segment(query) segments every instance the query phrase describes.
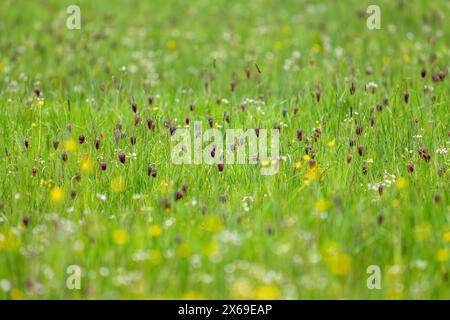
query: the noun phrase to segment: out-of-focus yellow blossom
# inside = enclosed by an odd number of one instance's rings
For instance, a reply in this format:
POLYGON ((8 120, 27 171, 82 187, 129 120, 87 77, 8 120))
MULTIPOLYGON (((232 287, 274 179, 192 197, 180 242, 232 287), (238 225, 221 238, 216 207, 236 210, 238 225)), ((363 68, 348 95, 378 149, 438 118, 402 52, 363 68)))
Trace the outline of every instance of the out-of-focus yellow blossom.
POLYGON ((110 185, 111 188, 114 192, 119 193, 123 192, 125 189, 125 179, 122 177, 116 177, 111 180, 110 185))
POLYGON ((251 299, 253 296, 253 289, 249 282, 245 280, 238 280, 233 283, 231 287, 230 294, 231 298, 234 299, 251 299))
POLYGON ((155 265, 158 265, 162 263, 163 258, 161 253, 160 250, 154 249, 156 250, 150 250, 148 256, 148 258, 149 262, 155 265))
POLYGON ((168 40, 166 44, 168 49, 171 49, 172 50, 176 48, 177 46, 177 42, 175 40, 171 39, 169 40, 168 40))
POLYGON ((89 172, 91 172, 94 166, 94 161, 89 157, 84 157, 81 162, 81 170, 88 173, 89 172))
POLYGON ((64 150, 65 150, 69 152, 74 152, 76 149, 77 145, 74 139, 70 138, 64 142, 64 150))
POLYGON ((127 243, 129 239, 129 236, 127 232, 123 230, 119 229, 114 231, 113 232, 112 237, 113 243, 117 244, 118 245, 123 245, 127 243))
POLYGON ((57 186, 54 186, 50 193, 50 198, 53 203, 59 203, 63 200, 64 196, 64 193, 62 189, 57 186))
POLYGON ((10 293, 11 299, 14 300, 22 300, 24 297, 22 291, 16 288, 13 288, 10 293))
POLYGON ((217 253, 218 251, 218 246, 214 243, 210 243, 206 245, 205 245, 202 250, 204 255, 207 256, 211 256, 217 253))
POLYGON ((332 140, 328 142, 327 145, 327 146, 331 148, 335 146, 335 140, 332 140))
POLYGON ((37 127, 37 124, 33 122, 31 126, 32 129, 33 127, 33 129, 37 127))
POLYGON ((280 290, 277 286, 273 285, 261 285, 257 287, 256 288, 254 292, 254 298, 257 300, 277 300, 280 294, 280 290))
POLYGON ((186 243, 182 243, 178 245, 177 244, 176 250, 176 254, 181 257, 187 258, 191 256, 192 254, 192 249, 190 245, 186 243))
POLYGON ((208 232, 218 232, 222 231, 224 227, 223 224, 220 219, 216 216, 212 215, 207 215, 203 220, 202 225, 203 229, 207 231, 208 232))
POLYGON ((402 58, 403 62, 408 63, 409 63, 410 59, 410 56, 409 55, 405 53, 406 54, 403 54, 402 58))
POLYGON ((308 155, 304 155, 303 158, 304 161, 310 161, 311 159, 312 158, 308 155))
POLYGON ((163 230, 159 225, 155 224, 149 228, 148 234, 152 237, 158 237, 162 234, 163 230))
POLYGON ((448 260, 450 256, 450 252, 448 248, 440 248, 436 253, 436 258, 439 262, 443 263, 447 261, 449 261, 448 260))
POLYGON ((315 202, 315 207, 316 211, 321 212, 322 212, 326 211, 328 207, 328 203, 325 199, 321 198, 315 202))
POLYGON ((428 239, 431 233, 431 229, 429 225, 427 224, 423 224, 416 226, 414 230, 415 238, 422 241, 428 239))
POLYGON ((18 248, 20 247, 21 241, 20 237, 14 229, 9 229, 4 231, 0 231, 0 251, 14 251, 18 248))
POLYGON ((296 170, 300 169, 302 165, 300 161, 297 161, 295 164, 295 168, 296 170))
POLYGON ((405 178, 401 177, 399 177, 396 182, 395 184, 398 189, 403 189, 407 187, 407 182, 405 178))
POLYGON ((320 178, 321 174, 321 172, 319 167, 317 164, 313 167, 308 167, 304 180, 304 185, 307 186, 312 182, 317 180, 320 178))
POLYGON ((446 231, 446 233, 445 231, 442 237, 443 242, 446 243, 450 243, 450 231, 446 231))
POLYGON ((160 185, 160 191, 162 194, 166 194, 170 189, 170 187, 172 183, 172 181, 168 180, 161 180, 160 185))
POLYGON ((38 103, 41 108, 44 104, 44 100, 39 100, 38 103))
POLYGON ((331 253, 328 257, 328 262, 329 268, 331 273, 338 276, 343 276, 349 273, 351 268, 351 257, 348 255, 344 253, 340 252, 334 252, 336 253, 331 253))

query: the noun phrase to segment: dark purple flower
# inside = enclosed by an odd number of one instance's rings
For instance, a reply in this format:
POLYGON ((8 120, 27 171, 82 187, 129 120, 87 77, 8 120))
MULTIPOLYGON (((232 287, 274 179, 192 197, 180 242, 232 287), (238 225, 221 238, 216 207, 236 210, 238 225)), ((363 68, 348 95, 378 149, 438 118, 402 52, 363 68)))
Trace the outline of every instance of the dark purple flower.
POLYGON ((65 163, 68 159, 68 155, 66 151, 63 151, 61 158, 65 163))
POLYGON ((25 227, 28 227, 29 223, 29 217, 26 215, 22 217, 22 222, 25 227))
POLYGON ((148 96, 147 100, 149 105, 152 105, 154 101, 154 100, 153 96, 148 96))
POLYGON ((135 136, 131 136, 130 139, 130 143, 133 145, 137 144, 136 143, 136 137, 135 136))
POLYGON ((175 200, 177 201, 183 198, 184 194, 184 192, 182 191, 177 191, 175 194, 175 200))
POLYGON ((422 68, 421 70, 421 74, 420 72, 422 78, 425 78, 427 72, 425 68, 422 68))
POLYGON ((303 133, 302 129, 298 128, 300 129, 297 129, 297 137, 298 141, 302 141, 303 139, 303 133))
POLYGON ((363 131, 363 130, 362 126, 357 126, 355 130, 355 131, 357 135, 361 135, 363 131))
POLYGON ((296 115, 298 113, 299 109, 297 106, 296 106, 293 111, 293 114, 296 115))
POLYGON ((85 141, 85 136, 84 135, 80 135, 79 138, 79 144, 83 144, 85 141))
POLYGON ((190 121, 190 119, 191 118, 187 117, 185 119, 185 124, 188 125, 189 125, 190 121))
POLYGON ((101 170, 104 171, 107 169, 107 163, 105 162, 101 162, 100 165, 101 170))
POLYGON ((407 166, 407 169, 409 173, 412 173, 414 170, 414 165, 411 163, 410 162, 407 166))
POLYGON ((132 109, 132 110, 135 114, 137 111, 137 105, 134 101, 131 105, 132 109))
POLYGON ((422 147, 420 147, 418 152, 419 152, 420 157, 424 159, 427 163, 428 162, 431 160, 431 157, 426 148, 422 147))
POLYGON ((353 95, 354 94, 356 89, 353 81, 351 84, 350 90, 350 94, 353 95))
POLYGON ((260 133, 260 128, 258 127, 257 126, 254 130, 257 137, 259 137, 260 133))
POLYGON ((121 152, 120 152, 118 156, 121 163, 124 164, 125 164, 126 158, 126 157, 125 153, 121 152))
POLYGON ((59 141, 55 139, 53 142, 53 146, 55 150, 57 149, 59 145, 59 141))
POLYGON ((147 125, 149 130, 154 130, 155 128, 155 124, 153 120, 149 118, 148 120, 147 118, 147 125))
POLYGON ((287 113, 287 110, 285 109, 283 109, 282 112, 283 117, 286 117, 287 113))
POLYGON ((409 99, 409 94, 406 90, 404 93, 404 100, 406 104, 408 103, 409 99))
POLYGON ((171 128, 170 126, 170 132, 171 136, 175 134, 176 130, 176 127, 172 126, 171 128))
POLYGON ((152 167, 148 167, 147 171, 148 175, 149 176, 156 177, 157 173, 157 169, 152 167))
POLYGON ((220 171, 221 173, 224 169, 224 164, 223 163, 219 163, 218 166, 219 173, 220 171))
POLYGON ((100 140, 98 139, 96 139, 94 145, 95 145, 95 149, 98 150, 100 146, 100 140))
POLYGON ((189 106, 189 109, 192 113, 195 109, 195 106, 192 102, 189 106))
POLYGON ((28 138, 25 138, 24 141, 24 145, 27 150, 29 146, 29 142, 28 138))
POLYGON ((213 118, 209 116, 208 119, 208 123, 211 129, 213 126, 213 118))
POLYGON ((362 156, 363 154, 363 147, 364 146, 360 145, 358 147, 358 152, 359 156, 362 156))
POLYGON ((140 117, 138 113, 135 113, 134 118, 134 125, 136 126, 138 125, 140 121, 140 117))

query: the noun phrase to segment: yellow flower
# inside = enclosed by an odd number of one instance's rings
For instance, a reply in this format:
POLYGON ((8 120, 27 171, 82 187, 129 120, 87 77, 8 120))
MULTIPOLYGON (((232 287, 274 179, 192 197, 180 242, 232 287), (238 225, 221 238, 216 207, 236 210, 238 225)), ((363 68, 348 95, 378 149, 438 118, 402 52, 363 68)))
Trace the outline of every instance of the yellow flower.
POLYGON ((427 224, 423 224, 416 226, 414 230, 416 240, 423 240, 421 241, 428 239, 431 233, 431 229, 429 225, 427 224))
POLYGON ((76 149, 76 143, 74 139, 70 138, 64 142, 64 149, 69 152, 74 152, 76 149))
POLYGON ((11 299, 14 300, 21 300, 23 299, 23 295, 22 291, 21 291, 18 289, 17 288, 13 288, 10 293, 11 299))
POLYGON ((304 161, 310 161, 311 159, 312 158, 308 155, 304 155, 303 158, 304 161))
POLYGON ((33 122, 31 126, 31 128, 36 128, 37 126, 37 124, 33 122))
POLYGON ((38 103, 41 108, 44 104, 44 100, 39 100, 38 103))
POLYGON ((401 177, 399 177, 396 182, 396 187, 399 189, 403 189, 407 187, 407 182, 405 178, 401 177))
POLYGON ((350 256, 344 253, 338 252, 333 254, 329 257, 329 264, 330 272, 335 275, 342 276, 348 274, 351 268, 351 260, 350 256))
POLYGON ((160 185, 160 192, 163 194, 167 193, 169 190, 172 183, 172 181, 168 180, 161 180, 160 185))
POLYGON ((125 189, 125 179, 121 177, 116 177, 111 180, 110 186, 113 191, 117 193, 120 193, 124 191, 125 189))
POLYGON ((94 166, 94 161, 92 159, 88 157, 84 157, 82 161, 81 162, 81 170, 85 172, 91 172, 94 166))
POLYGON ((254 298, 257 300, 275 300, 279 298, 280 292, 279 288, 273 285, 259 285, 255 290, 254 294, 254 298))
POLYGON ((15 251, 20 246, 21 240, 19 236, 15 231, 14 229, 10 229, 5 231, 4 232, 4 233, 0 232, 0 251, 15 251))
POLYGON ((295 164, 295 168, 296 170, 300 169, 302 165, 300 161, 297 161, 295 164))
POLYGON ((55 203, 59 203, 63 200, 64 196, 63 190, 57 186, 54 186, 50 193, 50 197, 51 201, 55 203))
POLYGON ((168 49, 175 49, 177 45, 177 42, 175 40, 171 39, 172 40, 168 40, 166 44, 168 49))
POLYGON ((129 239, 129 236, 127 232, 123 230, 119 229, 113 232, 112 237, 113 242, 118 245, 123 245, 127 243, 129 239))
POLYGON ((253 295, 253 289, 249 282, 245 280, 239 280, 235 282, 234 282, 231 287, 231 292, 230 294, 232 299, 251 299, 253 295))
POLYGON ((181 243, 183 244, 179 244, 176 248, 176 252, 178 256, 186 258, 190 257, 192 254, 192 250, 191 246, 185 243, 181 243))
POLYGON ((327 146, 331 148, 335 146, 335 140, 332 140, 328 142, 327 145, 327 146))
POLYGON ((444 233, 442 238, 444 243, 449 243, 450 241, 450 231, 448 231, 444 233))
POLYGON ((214 243, 210 243, 206 245, 205 245, 202 250, 205 256, 211 256, 217 253, 218 249, 218 246, 214 243))
POLYGON ((450 255, 450 252, 448 248, 440 248, 436 253, 436 259, 440 262, 444 263, 445 262, 449 259, 450 255))
POLYGON ((158 250, 150 250, 148 257, 148 258, 150 262, 151 263, 156 265, 161 264, 161 263, 163 259, 161 252, 158 250))
POLYGON ((321 212, 323 212, 327 210, 328 206, 328 204, 326 200, 322 198, 319 198, 315 203, 315 207, 316 211, 321 212))
POLYGON ((222 231, 224 227, 222 222, 221 221, 217 216, 209 215, 204 218, 202 224, 203 229, 204 229, 208 232, 217 232, 222 231))
POLYGON ((163 230, 159 225, 155 224, 149 228, 148 234, 152 237, 158 237, 162 234, 163 230))

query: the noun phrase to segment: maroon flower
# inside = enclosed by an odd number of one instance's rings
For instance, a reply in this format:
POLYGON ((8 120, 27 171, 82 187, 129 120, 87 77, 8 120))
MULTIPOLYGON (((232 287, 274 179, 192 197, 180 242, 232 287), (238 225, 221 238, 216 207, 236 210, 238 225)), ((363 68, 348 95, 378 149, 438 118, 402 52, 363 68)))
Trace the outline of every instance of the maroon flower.
POLYGON ((208 123, 211 129, 213 126, 213 118, 212 117, 208 117, 208 123))
POLYGON ((414 170, 414 165, 411 163, 410 162, 407 166, 407 169, 409 173, 412 173, 414 170))
POLYGON ((358 152, 359 156, 362 156, 363 154, 363 147, 364 146, 360 145, 358 147, 358 152))
POLYGON ((218 166, 219 173, 220 171, 221 173, 224 169, 224 164, 223 163, 219 163, 218 166))
POLYGON ((183 198, 184 194, 184 192, 182 191, 177 191, 175 194, 175 200, 177 201, 183 198))
POLYGON ((426 161, 427 162, 429 162, 431 159, 431 157, 426 148, 422 147, 420 147, 418 152, 419 152, 420 157, 426 161))
POLYGON ((24 141, 24 145, 27 150, 29 146, 29 142, 28 138, 25 138, 24 141))
POLYGON ((300 129, 297 129, 297 137, 298 141, 302 141, 303 139, 303 133, 302 129, 298 128, 300 129))
POLYGON ((134 125, 136 126, 138 125, 140 121, 140 117, 138 113, 135 113, 134 118, 134 125))
POLYGON ((55 139, 53 142, 53 146, 55 150, 57 149, 59 145, 59 141, 55 139))
POLYGON ((130 139, 130 143, 133 145, 137 144, 136 143, 136 137, 135 136, 131 136, 130 139))
POLYGON ((101 162, 100 167, 102 171, 105 171, 107 169, 107 165, 106 162, 101 162))
POLYGON ((422 78, 425 78, 427 72, 425 68, 422 68, 420 73, 422 78))
POLYGON ((361 135, 363 131, 363 130, 362 126, 357 126, 355 130, 355 131, 357 135, 361 135))
POLYGON ((94 145, 95 145, 95 149, 98 150, 100 146, 100 140, 98 139, 96 139, 94 145))
POLYGON ((25 227, 28 227, 29 223, 29 217, 25 215, 25 216, 22 217, 22 222, 25 227))
POLYGON ((152 105, 154 100, 153 96, 148 96, 147 101, 148 99, 148 104, 151 105, 152 105))
POLYGON ((260 128, 258 127, 257 126, 254 130, 257 137, 259 137, 260 133, 260 128))
POLYGON ((406 104, 408 103, 409 99, 409 94, 406 90, 404 93, 404 100, 406 104))
POLYGON ((125 164, 126 158, 126 157, 125 153, 121 152, 120 152, 118 156, 121 163, 124 164, 125 164))
POLYGON ((147 118, 147 125, 149 130, 154 130, 155 128, 155 124, 153 120, 149 118, 148 120, 147 118))
POLYGON ((65 163, 68 159, 68 155, 66 151, 63 151, 61 158, 65 163))
POLYGON ((149 176, 156 177, 157 173, 157 169, 152 167, 148 167, 147 171, 148 175, 149 176))
POLYGON ((79 138, 79 144, 83 144, 85 141, 85 136, 84 135, 80 135, 79 138))
POLYGON ((170 132, 171 136, 175 134, 176 130, 176 127, 172 126, 170 129, 170 132))
POLYGON ((131 105, 132 109, 132 110, 135 114, 137 111, 137 105, 134 101, 131 105))
POLYGON ((190 119, 191 118, 187 117, 185 119, 185 124, 188 125, 189 125, 190 121, 190 119))
POLYGON ((32 170, 32 175, 35 176, 36 176, 38 169, 35 167, 33 167, 32 170))

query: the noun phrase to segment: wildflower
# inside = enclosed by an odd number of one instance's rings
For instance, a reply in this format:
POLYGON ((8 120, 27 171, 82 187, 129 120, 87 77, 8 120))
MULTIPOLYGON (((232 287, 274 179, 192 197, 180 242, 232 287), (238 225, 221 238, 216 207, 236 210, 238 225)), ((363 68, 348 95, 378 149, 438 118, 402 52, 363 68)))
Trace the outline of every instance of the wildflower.
POLYGON ((205 256, 211 256, 215 255, 218 251, 218 246, 214 243, 210 243, 204 246, 203 245, 202 251, 205 256))
POLYGON ((298 128, 300 129, 297 129, 297 137, 298 141, 302 141, 303 139, 303 133, 302 129, 298 128))
POLYGON ((76 145, 75 141, 71 138, 66 141, 65 140, 64 146, 64 150, 70 152, 74 152, 76 149, 76 145))
POLYGON ((406 90, 404 93, 404 100, 406 104, 408 103, 409 99, 409 94, 406 90))
POLYGON ((84 135, 80 135, 79 138, 79 144, 83 144, 85 141, 85 136, 84 135))
POLYGON ((172 137, 175 133, 176 129, 177 128, 173 126, 171 127, 170 128, 170 134, 172 137))
POLYGON ((302 165, 300 161, 297 161, 294 166, 295 171, 296 170, 300 169, 302 165))
POLYGON ((213 118, 209 116, 208 119, 208 123, 211 129, 213 126, 213 118))
POLYGON ((132 111, 133 113, 137 113, 137 105, 134 101, 131 105, 132 111))
POLYGON ((131 136, 130 139, 130 143, 133 145, 137 144, 136 143, 136 137, 135 136, 131 136))
POLYGON ((148 167, 147 171, 148 175, 149 176, 156 177, 157 173, 157 169, 152 167, 148 167))
POLYGON ((436 258, 438 262, 444 263, 449 260, 450 254, 450 252, 448 248, 440 248, 436 253, 436 258))
POLYGON ((134 118, 134 125, 137 126, 140 122, 140 117, 138 113, 135 113, 134 118))
POLYGON ((91 158, 87 157, 85 157, 81 162, 81 170, 85 172, 91 172, 93 168, 94 164, 94 162, 91 158))
POLYGON ((357 126, 355 130, 355 131, 357 135, 361 135, 363 130, 362 126, 357 126))
POLYGON ((205 231, 213 233, 222 231, 224 227, 223 224, 220 219, 216 216, 209 215, 205 217, 202 222, 202 226, 205 231))
POLYGON ((277 286, 273 285, 261 285, 257 287, 256 286, 254 293, 254 298, 257 300, 274 300, 278 299, 280 294, 280 290, 277 286))
POLYGON ((27 150, 29 146, 29 140, 30 139, 26 138, 24 140, 24 145, 27 150))
POLYGON ((147 126, 149 130, 154 130, 155 128, 155 124, 153 120, 149 118, 148 120, 147 118, 147 126))
POLYGON ((338 276, 343 276, 349 273, 349 272, 351 268, 351 260, 350 256, 344 253, 338 252, 336 252, 331 254, 328 261, 330 270, 331 273, 338 276))
POLYGON ((224 169, 224 164, 223 163, 219 163, 218 166, 219 173, 220 171, 221 173, 224 169))
POLYGON ((422 78, 425 78, 427 72, 425 68, 422 68, 420 73, 422 78))
POLYGON ((50 197, 51 201, 55 203, 59 203, 63 200, 64 196, 63 190, 57 186, 53 187, 53 188, 50 193, 50 197))
POLYGON ((113 243, 117 244, 118 245, 123 245, 127 243, 129 239, 129 236, 127 232, 123 230, 119 229, 114 231, 113 232, 112 237, 113 243))
POLYGON ((327 143, 327 145, 330 149, 331 148, 335 146, 335 140, 334 139, 330 141, 327 143))
POLYGON ((184 192, 182 191, 177 191, 175 194, 175 200, 177 201, 183 198, 184 194, 184 192))
POLYGON ((117 193, 123 192, 125 189, 125 182, 124 178, 120 177, 115 177, 117 178, 113 178, 110 183, 110 186, 113 191, 117 193))
POLYGON ((118 156, 119 157, 119 161, 123 164, 125 164, 126 160, 126 156, 124 152, 120 152, 118 156))
POLYGON ((429 162, 431 159, 431 157, 426 148, 422 147, 420 147, 418 152, 419 152, 420 157, 426 161, 427 162, 429 162))
POLYGON ((260 133, 260 128, 258 127, 257 126, 254 130, 257 137, 259 137, 260 133))
POLYGON ((55 150, 57 150, 59 145, 59 141, 55 139, 53 142, 53 146, 55 150))
POLYGON ((355 145, 355 138, 354 140, 353 138, 349 140, 349 146, 352 147, 355 145))
POLYGON ((353 81, 352 81, 350 89, 350 94, 353 95, 355 93, 356 89, 353 81))
POLYGON ((25 216, 22 217, 22 222, 25 227, 28 227, 29 223, 29 217, 25 215, 25 216))
POLYGON ((162 234, 163 230, 159 225, 155 224, 150 227, 148 232, 149 236, 154 237, 158 237, 162 234))
POLYGON ((410 162, 407 166, 407 169, 409 173, 412 173, 414 170, 414 165, 411 163, 410 162))
POLYGON ((399 189, 403 189, 407 187, 407 182, 405 178, 401 177, 399 177, 396 182, 396 187, 399 189))
POLYGON ((237 84, 236 79, 235 81, 234 79, 230 81, 230 89, 233 93, 234 92, 237 84))
POLYGON ((68 159, 68 155, 66 151, 63 151, 61 158, 65 163, 68 159))
POLYGON ((100 146, 100 140, 98 139, 96 139, 94 143, 95 149, 98 150, 100 146))
POLYGON ((315 210, 320 213, 325 212, 327 210, 328 206, 328 204, 326 200, 322 198, 321 198, 316 201, 314 207, 315 205, 315 210))
POLYGON ((358 152, 359 156, 362 156, 363 154, 363 147, 364 146, 360 145, 358 147, 358 152))
POLYGON ((32 170, 32 175, 35 176, 36 176, 38 169, 35 167, 33 167, 32 170))
POLYGON ((445 244, 446 243, 450 243, 450 231, 447 231, 443 234, 442 239, 445 244))
POLYGON ((105 162, 101 162, 100 165, 101 170, 104 171, 107 169, 107 163, 105 162))

